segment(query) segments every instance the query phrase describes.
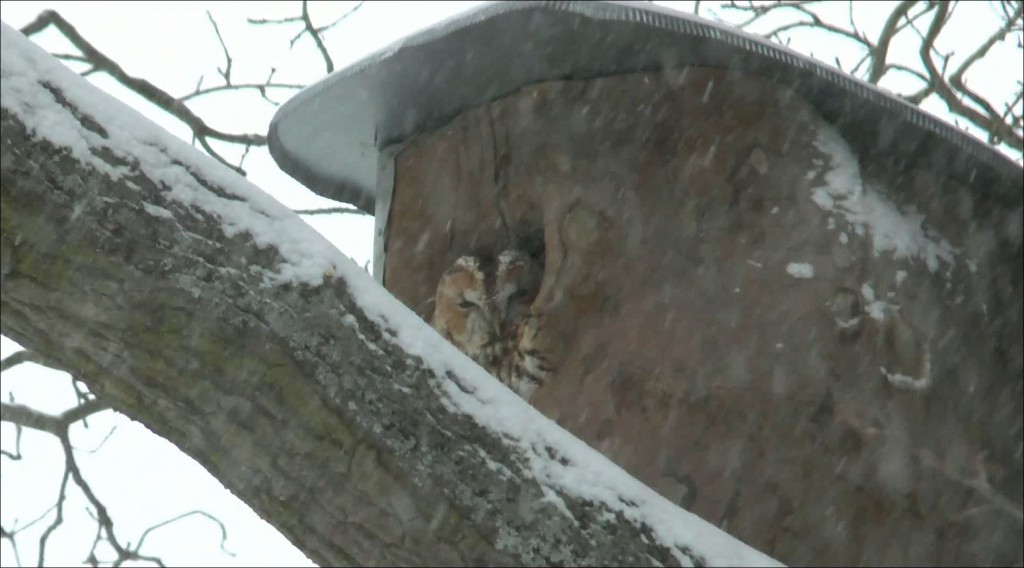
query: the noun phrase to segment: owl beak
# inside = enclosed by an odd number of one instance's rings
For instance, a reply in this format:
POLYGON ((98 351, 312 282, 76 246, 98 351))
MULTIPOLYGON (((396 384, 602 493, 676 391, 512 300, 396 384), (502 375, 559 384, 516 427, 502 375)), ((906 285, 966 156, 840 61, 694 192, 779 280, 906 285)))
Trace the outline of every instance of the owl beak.
MULTIPOLYGON (((489 322, 495 337, 501 337, 502 325, 501 317, 492 316, 489 322)), ((489 303, 491 304, 490 309, 491 307, 490 314, 498 314, 501 312, 497 309, 498 307, 494 299, 490 299, 489 303)))

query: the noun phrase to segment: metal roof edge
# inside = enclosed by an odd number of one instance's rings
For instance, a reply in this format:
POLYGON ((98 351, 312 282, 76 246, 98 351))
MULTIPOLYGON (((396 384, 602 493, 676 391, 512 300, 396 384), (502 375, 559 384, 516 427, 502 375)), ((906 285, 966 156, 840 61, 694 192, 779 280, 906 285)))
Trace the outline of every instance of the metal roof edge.
MULTIPOLYGON (((678 34, 679 42, 695 40, 725 45, 751 60, 749 65, 736 71, 756 72, 758 63, 773 69, 777 79, 785 73, 806 91, 823 93, 834 98, 836 93, 851 95, 855 100, 816 102, 853 108, 852 104, 877 114, 874 125, 846 125, 850 128, 885 130, 899 127, 897 134, 935 154, 930 163, 950 171, 971 184, 979 173, 979 185, 993 185, 998 198, 1020 204, 1024 177, 1024 168, 992 146, 886 91, 766 39, 726 25, 644 2, 527 1, 523 2, 489 2, 452 17, 418 33, 407 36, 305 88, 281 106, 271 121, 268 136, 269 151, 283 170, 318 194, 344 201, 372 214, 375 183, 368 178, 370 171, 350 173, 338 164, 321 164, 337 168, 343 175, 318 171, 315 160, 302 152, 313 147, 305 131, 287 144, 282 138, 281 126, 300 115, 318 112, 325 106, 320 96, 343 89, 362 98, 345 102, 358 108, 349 109, 355 125, 339 121, 332 128, 353 127, 345 131, 320 136, 324 140, 351 143, 345 152, 360 151, 376 171, 376 156, 368 155, 412 133, 439 126, 436 117, 418 115, 401 126, 390 114, 402 108, 381 108, 380 98, 394 97, 397 86, 384 83, 399 80, 388 75, 414 50, 439 45, 453 34, 510 14, 538 11, 548 11, 610 22, 612 26, 637 25, 678 34), (939 146, 930 137, 939 139, 939 146)), ((464 102, 444 113, 449 119, 462 112, 514 92, 515 88, 495 95, 481 91, 464 96, 464 102)), ((559 69, 527 69, 515 84, 517 88, 562 77, 559 69)), ((841 121, 841 114, 836 106, 827 119, 841 121)), ((607 76, 629 72, 611 65, 607 76)), ((363 167, 359 159, 344 155, 354 166, 363 167)), ((305 116, 307 130, 319 123, 305 116)))

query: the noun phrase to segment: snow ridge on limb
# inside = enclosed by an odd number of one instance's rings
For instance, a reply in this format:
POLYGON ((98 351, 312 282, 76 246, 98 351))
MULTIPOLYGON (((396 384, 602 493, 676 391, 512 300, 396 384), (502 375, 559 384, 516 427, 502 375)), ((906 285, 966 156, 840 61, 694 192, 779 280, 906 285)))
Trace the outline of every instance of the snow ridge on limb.
MULTIPOLYGON (((774 561, 661 497, 529 406, 443 339, 292 212, 220 164, 165 133, 62 66, 6 25, 0 39, 4 136, 4 221, 5 273, 3 330, 30 348, 65 332, 18 315, 34 308, 21 297, 20 270, 50 284, 39 312, 66 310, 61 316, 94 328, 122 324, 124 330, 104 330, 98 346, 69 330, 62 338, 79 343, 62 355, 72 367, 88 367, 97 394, 185 449, 318 563, 427 563, 434 555, 416 535, 432 536, 438 517, 447 529, 480 536, 500 557, 526 564, 779 565, 774 561), (51 277, 78 259, 58 257, 67 247, 50 249, 28 229, 52 222, 55 234, 71 226, 95 254, 88 269, 96 273, 129 264, 136 282, 102 281, 115 289, 100 295, 51 277), (402 525, 396 536, 376 524, 373 531, 349 530, 359 513, 349 507, 374 491, 384 477, 394 482, 371 510, 402 525), (80 183, 19 183, 18 160, 32 160, 37 169, 51 168, 57 153, 63 166, 76 160, 80 183), (136 336, 154 332, 131 319, 140 306, 162 310, 161 344, 131 343, 136 336), (315 436, 336 443, 338 455, 311 451, 301 443, 315 436), (18 216, 17 205, 46 200, 47 216, 18 216), (43 250, 61 262, 25 263, 16 255, 43 250), (166 247, 158 264, 131 263, 157 245, 166 247), (202 427, 223 424, 229 418, 235 437, 210 436, 202 427), (219 275, 209 281, 192 276, 197 262, 219 275), (143 240, 119 230, 138 225, 150 231, 143 240), (431 516, 440 499, 456 513, 431 516), (362 478, 351 463, 375 470, 362 478), (26 235, 16 247, 8 238, 14 232, 26 235), (170 361, 166 348, 189 354, 170 361), (7 158, 8 138, 21 143, 7 158), (246 434, 251 448, 235 443, 246 434)), ((458 541, 451 562, 472 563, 481 549, 470 554, 458 541)))

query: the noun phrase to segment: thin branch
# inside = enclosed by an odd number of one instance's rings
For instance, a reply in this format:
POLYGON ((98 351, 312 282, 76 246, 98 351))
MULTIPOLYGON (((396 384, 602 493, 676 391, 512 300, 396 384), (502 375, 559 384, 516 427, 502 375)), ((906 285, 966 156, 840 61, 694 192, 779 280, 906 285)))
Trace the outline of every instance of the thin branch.
MULTIPOLYGON (((96 511, 98 523, 106 534, 106 540, 118 555, 118 560, 125 560, 130 559, 130 552, 123 547, 117 540, 114 532, 113 523, 105 507, 96 496, 82 474, 74 458, 69 436, 66 429, 59 437, 65 456, 65 466, 67 471, 96 511)), ((93 542, 93 553, 98 542, 93 542)))
POLYGON ((198 515, 206 518, 217 524, 221 533, 221 538, 220 547, 222 551, 233 557, 236 554, 228 550, 225 545, 228 537, 225 525, 218 519, 209 513, 199 510, 193 510, 156 524, 146 529, 142 534, 135 548, 140 550, 148 534, 159 529, 191 516, 198 515))
POLYGON ((70 475, 69 469, 65 468, 57 499, 56 507, 56 515, 53 522, 45 529, 40 538, 39 544, 38 565, 41 567, 45 565, 45 555, 47 543, 50 536, 63 522, 63 507, 66 496, 67 485, 70 475))
POLYGON ((264 83, 262 84, 250 83, 248 84, 226 84, 202 89, 198 87, 192 92, 179 98, 182 101, 186 101, 206 95, 218 92, 225 91, 257 90, 266 98, 265 94, 267 89, 283 89, 298 90, 304 88, 306 85, 296 84, 274 83, 264 83))
POLYGON ((313 24, 309 11, 308 2, 304 0, 302 4, 302 11, 300 16, 272 19, 258 19, 250 18, 246 20, 251 24, 261 25, 284 24, 299 22, 303 24, 303 28, 291 38, 289 43, 292 48, 303 36, 308 35, 312 38, 325 63, 327 74, 333 72, 335 68, 334 63, 322 39, 323 34, 339 24, 361 8, 366 3, 361 1, 340 17, 325 26, 317 27, 313 24))
POLYGON ((86 57, 79 55, 74 54, 58 53, 51 54, 56 58, 60 60, 69 61, 73 61, 81 63, 90 63, 86 57))
POLYGON ((25 349, 14 353, 5 358, 0 361, 0 372, 6 371, 20 364, 29 362, 44 366, 58 370, 63 370, 58 367, 52 361, 36 352, 25 349))
POLYGON ((869 49, 874 47, 866 37, 855 30, 851 31, 831 24, 822 20, 818 14, 805 6, 814 4, 813 0, 803 2, 778 2, 770 4, 755 5, 750 1, 745 7, 732 2, 722 8, 752 13, 751 17, 737 26, 744 28, 774 12, 785 10, 792 10, 809 17, 811 21, 801 20, 779 26, 762 35, 781 41, 781 33, 792 29, 809 28, 828 31, 840 36, 848 38, 869 49))
POLYGON ((0 448, 0 455, 4 456, 13 461, 20 461, 23 457, 21 451, 21 440, 23 431, 23 427, 21 425, 15 424, 15 449, 13 452, 0 448))
POLYGON ((301 16, 295 16, 291 17, 274 19, 254 18, 247 18, 247 22, 250 24, 259 25, 266 25, 287 23, 296 22, 301 22, 302 20, 301 16))
POLYGON ((900 22, 918 2, 911 0, 903 0, 893 11, 886 20, 874 49, 869 51, 871 58, 871 65, 867 81, 873 84, 877 84, 889 68, 886 64, 890 45, 897 32, 897 28, 900 22))
POLYGON ((98 452, 107 442, 111 437, 118 427, 113 426, 104 437, 96 446, 91 449, 76 448, 77 450, 92 454, 98 452))
POLYGON ((246 171, 240 167, 229 162, 215 150, 213 148, 210 144, 207 136, 203 135, 197 135, 192 139, 198 142, 201 147, 210 155, 226 166, 237 172, 244 177, 247 175, 246 171))
POLYGON ((1004 139, 1012 146, 1019 149, 1024 148, 1024 143, 1019 143, 1015 147, 1013 139, 1015 135, 1012 131, 1006 133, 1006 123, 1002 120, 994 120, 1001 115, 982 97, 967 87, 963 79, 965 73, 971 66, 987 54, 992 47, 1006 36, 1018 21, 1024 19, 1024 3, 1018 3, 1015 11, 998 30, 993 33, 987 40, 965 59, 963 63, 951 74, 949 80, 953 87, 966 96, 989 114, 993 128, 989 129, 990 135, 1000 140, 1004 139))
MULTIPOLYGON (((988 132, 996 132, 1005 143, 1017 150, 1024 150, 1024 138, 1012 131, 1005 124, 983 115, 973 108, 963 103, 943 78, 945 73, 937 68, 931 54, 935 41, 948 19, 949 4, 939 2, 937 8, 937 12, 920 47, 919 52, 920 57, 927 70, 936 93, 946 104, 950 111, 969 120, 972 124, 988 132)), ((993 111, 994 115, 999 116, 993 111)))
POLYGON ((231 85, 231 78, 232 62, 233 62, 228 49, 217 24, 211 13, 207 10, 206 14, 214 30, 218 40, 222 48, 226 61, 226 66, 222 71, 219 67, 218 70, 227 85, 231 85))
POLYGON ((334 63, 321 38, 318 30, 313 25, 308 10, 308 0, 302 0, 302 20, 305 26, 305 30, 312 38, 317 48, 320 52, 325 62, 327 75, 334 71, 334 63))
POLYGON ((244 148, 242 156, 239 158, 238 169, 242 169, 245 161, 249 154, 252 147, 248 145, 244 148))
MULTIPOLYGON (((9 539, 16 549, 15 535, 48 516, 51 511, 56 510, 55 518, 41 535, 39 549, 39 566, 44 565, 47 544, 51 535, 63 522, 63 508, 67 494, 68 479, 72 479, 85 496, 91 507, 90 514, 97 523, 97 533, 85 562, 95 567, 105 562, 117 567, 129 561, 144 561, 165 566, 160 558, 141 554, 140 550, 146 534, 177 519, 162 523, 148 529, 136 546, 124 545, 117 539, 112 520, 106 507, 91 488, 76 461, 70 438, 70 426, 92 414, 107 409, 105 404, 94 398, 55 416, 14 402, 0 404, 0 420, 14 423, 18 428, 25 427, 53 434, 59 439, 65 459, 65 469, 56 504, 44 513, 23 527, 13 527, 11 531, 4 530, 3 537, 9 539), (118 556, 113 561, 100 561, 95 554, 100 542, 107 542, 118 556)), ((229 555, 235 555, 225 548, 226 530, 221 522, 211 515, 200 511, 193 511, 179 517, 197 514, 208 517, 220 526, 222 535, 221 548, 229 555)), ((113 428, 97 448, 102 446, 113 432, 113 428)))
POLYGON ((48 414, 25 405, 4 402, 0 402, 0 420, 24 427, 52 434, 59 437, 65 432, 68 426, 92 414, 109 409, 107 405, 96 398, 57 415, 48 414))
MULTIPOLYGON (((964 60, 951 74, 947 74, 954 53, 940 53, 935 39, 953 22, 959 2, 946 2, 905 0, 898 3, 888 15, 874 44, 856 25, 852 2, 847 4, 846 16, 848 29, 825 21, 816 11, 817 1, 755 3, 732 0, 722 8, 748 14, 739 27, 747 27, 775 13, 792 16, 761 35, 780 42, 788 40, 794 30, 815 29, 855 41, 866 50, 851 69, 852 74, 863 74, 862 78, 876 86, 889 71, 905 72, 923 84, 918 91, 900 96, 913 104, 919 104, 932 95, 937 95, 946 105, 954 118, 960 117, 987 133, 989 142, 996 145, 1004 143, 1019 152, 1024 144, 1021 133, 1019 113, 1013 105, 1008 108, 993 104, 967 86, 964 77, 973 64, 987 55, 994 44, 1017 30, 1024 30, 1022 3, 1005 1, 997 4, 1005 21, 988 39, 964 60), (922 68, 916 69, 890 62, 891 48, 897 35, 909 28, 918 36, 922 68), (928 14, 932 16, 924 32, 916 23, 928 14)), ((838 58, 834 64, 842 69, 838 58)))
POLYGON ((9 534, 13 536, 20 532, 27 530, 47 517, 52 512, 56 509, 57 505, 55 504, 45 511, 24 525, 19 526, 15 525, 17 529, 12 529, 9 534))
MULTIPOLYGON (((173 116, 188 126, 207 151, 211 150, 205 139, 214 139, 226 142, 261 146, 266 144, 266 137, 261 134, 236 134, 224 132, 211 127, 180 100, 146 80, 129 75, 121 66, 97 49, 80 35, 78 31, 58 13, 52 10, 47 10, 40 13, 37 18, 21 29, 22 33, 27 36, 33 35, 52 25, 71 42, 93 66, 95 70, 102 71, 124 86, 137 93, 149 102, 173 116)), ((211 155, 233 169, 237 169, 217 154, 212 151, 211 155)))
POLYGON ((22 565, 19 550, 18 552, 17 542, 14 537, 15 533, 8 531, 1 526, 0 527, 0 540, 9 540, 15 559, 16 566, 21 567, 22 565))
POLYGON ((366 1, 360 1, 352 8, 347 12, 333 22, 317 29, 318 33, 322 34, 327 31, 344 21, 361 8, 362 8, 366 1))
MULTIPOLYGON (((13 452, 0 448, 0 455, 4 456, 13 461, 20 461, 23 457, 21 453, 21 441, 23 432, 23 428, 20 424, 15 424, 15 450, 13 452)), ((9 392, 9 401, 14 404, 15 398, 13 392, 9 392)))
POLYGON ((331 207, 333 208, 313 209, 301 209, 293 210, 293 212, 299 215, 313 215, 336 214, 347 214, 370 215, 366 212, 352 207, 331 207))

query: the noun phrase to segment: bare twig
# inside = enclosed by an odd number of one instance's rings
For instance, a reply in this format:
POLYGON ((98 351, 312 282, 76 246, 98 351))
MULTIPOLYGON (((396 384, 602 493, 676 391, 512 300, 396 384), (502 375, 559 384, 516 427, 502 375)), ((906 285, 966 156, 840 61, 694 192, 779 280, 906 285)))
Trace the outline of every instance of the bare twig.
MULTIPOLYGON (((52 512, 56 511, 55 517, 40 536, 39 566, 44 565, 47 545, 50 537, 63 522, 63 509, 67 493, 68 479, 73 480, 89 503, 88 511, 97 524, 97 532, 85 563, 94 566, 105 564, 119 566, 130 561, 150 562, 158 566, 165 566, 159 557, 144 555, 140 551, 147 535, 153 531, 189 516, 197 515, 205 517, 218 524, 221 534, 221 548, 225 553, 234 556, 225 546, 227 533, 223 523, 209 513, 194 510, 146 529, 136 545, 123 544, 117 539, 112 519, 104 504, 95 493, 83 474, 75 458, 75 452, 70 439, 70 427, 90 415, 108 409, 105 404, 94 398, 86 398, 81 404, 58 415, 51 415, 21 404, 13 403, 0 403, 0 420, 12 423, 18 428, 20 450, 20 433, 22 428, 29 428, 52 434, 58 438, 65 458, 65 469, 56 504, 31 522, 21 527, 15 525, 9 530, 3 528, 3 538, 9 540, 16 550, 16 535, 45 518, 52 512), (112 548, 117 557, 112 560, 100 560, 97 556, 97 547, 104 542, 112 548)), ((21 360, 30 360, 35 353, 22 350, 21 360)), ((114 430, 113 428, 94 450, 99 449, 108 439, 114 430)))
MULTIPOLYGON (((864 51, 849 71, 876 86, 891 71, 898 71, 909 75, 921 83, 919 90, 900 96, 913 104, 919 104, 932 95, 938 96, 946 105, 958 126, 957 116, 986 132, 990 143, 996 145, 1003 144, 1017 151, 1022 151, 1022 142, 1020 102, 1015 98, 1009 105, 995 104, 967 86, 966 75, 972 65, 986 56, 994 45, 1009 34, 1024 31, 1021 1, 1004 0, 995 4, 1003 22, 981 45, 949 73, 953 54, 940 52, 936 40, 953 19, 960 3, 913 0, 900 1, 888 15, 874 43, 856 24, 852 2, 847 4, 845 24, 837 25, 822 18, 815 10, 824 3, 815 0, 762 2, 732 0, 723 4, 722 8, 747 15, 739 25, 748 27, 773 15, 789 16, 787 20, 775 24, 763 35, 775 41, 788 43, 792 31, 816 29, 854 42, 864 51), (917 37, 921 67, 915 68, 890 62, 891 48, 900 32, 909 29, 917 37)), ((843 69, 837 58, 834 65, 843 69)))
POLYGON ((911 0, 904 0, 891 13, 884 24, 874 48, 868 52, 871 59, 871 64, 867 79, 871 84, 878 84, 888 68, 886 64, 890 44, 897 32, 900 21, 904 19, 909 11, 918 2, 911 0))
POLYGON ((331 207, 333 208, 313 209, 305 209, 293 210, 294 213, 301 215, 314 215, 337 214, 348 214, 369 215, 369 213, 352 207, 331 207))
POLYGON ((21 441, 23 429, 21 426, 16 424, 15 427, 15 448, 13 452, 0 448, 0 455, 4 456, 13 461, 20 461, 23 457, 21 451, 21 441))
POLYGON ((38 566, 45 566, 45 555, 47 543, 50 536, 63 522, 63 507, 66 496, 67 485, 70 475, 69 471, 65 469, 58 494, 57 502, 55 506, 56 514, 52 523, 45 529, 40 538, 39 545, 38 562, 38 566))
POLYGON ((301 16, 290 17, 275 19, 253 18, 247 18, 248 23, 256 25, 262 25, 279 24, 295 22, 301 22, 302 20, 301 16))
POLYGON ((142 534, 135 548, 137 549, 141 548, 147 536, 152 532, 159 529, 191 516, 202 516, 212 521, 218 525, 221 533, 220 549, 224 552, 232 557, 236 555, 225 547, 227 539, 227 533, 226 528, 220 520, 206 512, 199 510, 193 510, 156 524, 146 529, 142 534))
POLYGON ((93 399, 57 415, 48 414, 25 405, 10 403, 0 403, 0 420, 36 430, 59 436, 72 424, 92 414, 108 409, 107 405, 97 399, 93 399))
POLYGON ((1 360, 0 361, 0 372, 6 371, 20 364, 30 362, 60 370, 53 362, 36 352, 27 349, 18 351, 1 360))
POLYGON ((321 34, 329 30, 342 22, 364 6, 365 2, 360 0, 354 7, 331 23, 318 29, 318 32, 321 34))
MULTIPOLYGON (((974 125, 990 133, 994 133, 1007 144, 1018 151, 1024 150, 1024 138, 1010 129, 1006 124, 994 119, 1000 114, 992 110, 988 117, 963 102, 944 79, 945 73, 937 67, 932 57, 932 50, 936 39, 948 20, 949 4, 939 2, 936 13, 920 47, 919 52, 921 60, 927 71, 936 94, 944 101, 951 112, 968 120, 974 125)), ((985 104, 986 111, 992 106, 985 104)))
POLYGON ((324 61, 327 73, 333 72, 335 68, 334 63, 322 39, 323 34, 349 17, 363 6, 365 2, 359 2, 339 18, 329 24, 319 27, 315 26, 309 13, 308 1, 303 0, 301 14, 297 16, 274 19, 258 19, 250 18, 246 21, 252 24, 259 25, 286 24, 298 22, 303 23, 303 28, 291 38, 290 45, 293 49, 299 39, 306 35, 312 38, 315 45, 324 61))
POLYGON ((113 426, 104 437, 100 442, 91 449, 84 449, 76 447, 77 450, 92 454, 98 452, 106 443, 111 437, 118 427, 113 426))
POLYGON ((243 172, 212 150, 206 139, 213 139, 225 142, 247 145, 266 145, 266 137, 261 134, 237 134, 224 132, 210 126, 178 99, 146 80, 129 75, 123 68, 82 37, 78 30, 52 9, 40 13, 37 18, 22 28, 21 32, 27 36, 35 34, 50 26, 54 27, 65 36, 92 66, 94 70, 104 72, 118 82, 141 96, 149 102, 173 116, 188 126, 204 149, 221 162, 244 175, 243 172))
POLYGON ((334 63, 321 38, 318 30, 313 25, 308 12, 308 0, 302 0, 302 20, 305 26, 305 30, 311 37, 324 60, 326 67, 326 72, 329 74, 334 71, 334 63))
POLYGON ((22 565, 19 552, 17 547, 17 543, 14 537, 14 533, 8 531, 1 526, 0 527, 0 540, 7 540, 10 542, 11 546, 15 559, 16 566, 21 567, 22 565))
POLYGON ((1020 21, 1024 20, 1024 3, 1017 2, 1015 11, 1009 16, 1001 27, 989 36, 987 40, 966 58, 962 64, 950 75, 949 82, 959 92, 966 96, 977 105, 985 110, 992 126, 988 130, 991 139, 997 143, 1004 140, 1012 146, 1018 149, 1024 149, 1024 145, 1018 135, 1014 141, 1015 135, 1012 131, 1008 132, 1003 117, 982 97, 969 88, 964 81, 964 75, 970 67, 986 55, 996 42, 1001 41, 1020 21))
POLYGON ((218 71, 221 75, 227 85, 231 85, 231 78, 232 62, 233 62, 228 49, 217 24, 211 13, 208 10, 206 13, 224 53, 226 64, 223 70, 218 67, 218 71))
MULTIPOLYGON (((252 83, 236 84, 214 86, 203 89, 198 87, 192 92, 179 98, 182 101, 186 101, 210 94, 225 91, 234 91, 255 90, 261 93, 266 99, 266 93, 268 89, 279 89, 298 90, 304 88, 306 85, 296 84, 274 83, 264 83, 260 84, 252 83)), ((273 101, 267 100, 275 104, 280 104, 273 101)))

